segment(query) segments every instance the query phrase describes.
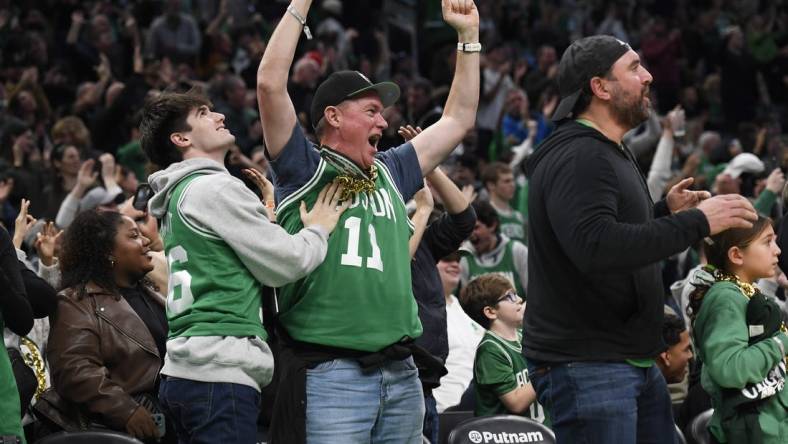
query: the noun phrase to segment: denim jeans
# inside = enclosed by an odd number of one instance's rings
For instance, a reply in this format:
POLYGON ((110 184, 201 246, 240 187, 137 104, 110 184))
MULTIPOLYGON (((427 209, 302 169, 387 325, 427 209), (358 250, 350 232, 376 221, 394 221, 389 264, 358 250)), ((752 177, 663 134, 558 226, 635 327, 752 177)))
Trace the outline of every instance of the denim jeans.
POLYGON ((439 416, 437 410, 437 406, 436 399, 431 394, 425 397, 425 413, 423 431, 423 435, 428 439, 431 444, 438 444, 439 436, 439 416))
POLYGON ((373 443, 420 444, 422 440, 422 431, 425 408, 422 388, 412 357, 401 361, 388 361, 381 366, 364 372, 356 361, 348 359, 338 359, 326 362, 307 370, 306 387, 306 434, 308 443, 333 444, 366 444, 373 443))
POLYGON ((245 385, 229 383, 212 383, 169 377, 164 377, 161 382, 159 392, 159 399, 164 409, 174 424, 179 444, 200 444, 229 443, 234 444, 247 443, 256 444, 257 422, 261 397, 259 392, 253 388, 245 385))
POLYGON ((654 443, 674 444, 676 440, 670 397, 664 378, 657 367, 641 368, 624 363, 577 362, 558 364, 546 364, 528 360, 529 376, 537 393, 539 402, 550 414, 553 428, 559 444, 649 444, 654 443))

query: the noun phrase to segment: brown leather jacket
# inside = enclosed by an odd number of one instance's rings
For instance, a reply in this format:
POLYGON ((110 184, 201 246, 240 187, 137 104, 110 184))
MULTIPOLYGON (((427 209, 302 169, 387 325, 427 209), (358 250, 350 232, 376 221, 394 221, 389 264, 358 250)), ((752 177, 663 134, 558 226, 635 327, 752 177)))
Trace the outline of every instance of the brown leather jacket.
MULTIPOLYGON (((110 427, 123 430, 128 419, 139 406, 130 395, 153 391, 158 377, 162 361, 153 338, 145 324, 121 295, 105 291, 93 283, 88 283, 85 297, 79 297, 75 288, 64 289, 58 296, 57 312, 51 319, 47 356, 50 365, 53 387, 66 400, 79 404, 92 414, 97 415, 110 427)), ((165 302, 164 298, 150 289, 146 289, 149 298, 163 306, 165 302)))

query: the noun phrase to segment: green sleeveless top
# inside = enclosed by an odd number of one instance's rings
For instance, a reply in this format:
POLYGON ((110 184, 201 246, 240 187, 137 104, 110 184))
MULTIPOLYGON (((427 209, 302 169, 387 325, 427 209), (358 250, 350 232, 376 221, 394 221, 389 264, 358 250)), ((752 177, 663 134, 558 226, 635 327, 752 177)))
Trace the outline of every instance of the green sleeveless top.
POLYGON ((496 212, 498 216, 501 233, 511 239, 526 243, 527 236, 525 219, 521 213, 514 209, 508 214, 501 212, 496 209, 496 212))
POLYGON ((525 289, 520 281, 518 273, 516 271, 513 254, 513 240, 505 240, 506 244, 504 248, 505 249, 502 259, 495 265, 489 266, 485 266, 478 263, 474 255, 467 255, 467 261, 468 265, 469 277, 468 282, 484 274, 493 273, 499 274, 510 280, 518 294, 525 300, 525 289))
POLYGON ((181 216, 179 209, 182 200, 191 183, 201 174, 193 174, 183 179, 173 190, 161 228, 169 270, 169 281, 167 297, 167 315, 169 327, 169 338, 192 336, 256 336, 266 340, 267 336, 262 326, 261 292, 262 286, 249 271, 231 247, 208 227, 198 226, 181 216))
MULTIPOLYGON (((508 341, 487 330, 478 346, 474 364, 474 375, 476 398, 475 416, 486 416, 510 413, 498 397, 530 383, 526 361, 522 354, 522 331, 518 331, 518 341, 508 341)), ((534 401, 522 415, 550 426, 550 420, 544 409, 538 402, 534 401)))
MULTIPOLYGON (((299 341, 373 353, 404 338, 415 338, 421 335, 422 328, 411 286, 410 257, 408 250, 408 241, 413 230, 402 198, 388 169, 382 162, 376 160, 377 173, 374 192, 360 192, 355 194, 349 209, 344 212, 328 241, 328 251, 324 262, 307 277, 282 287, 279 292, 280 322, 292 338, 299 341)), ((305 201, 307 208, 312 208, 322 188, 340 174, 339 169, 321 157, 316 173, 305 185, 280 202, 277 208, 277 220, 288 233, 296 233, 303 227, 299 211, 300 202, 305 201)))

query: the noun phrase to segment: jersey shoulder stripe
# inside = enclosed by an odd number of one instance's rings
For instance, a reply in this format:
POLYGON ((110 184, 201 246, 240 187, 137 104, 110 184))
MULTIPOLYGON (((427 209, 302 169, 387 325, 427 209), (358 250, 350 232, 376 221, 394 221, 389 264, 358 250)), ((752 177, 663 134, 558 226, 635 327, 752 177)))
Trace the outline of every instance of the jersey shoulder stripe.
POLYGON ((325 162, 321 156, 317 169, 311 178, 304 185, 289 196, 282 200, 276 208, 276 212, 283 211, 288 206, 294 202, 299 200, 317 184, 325 169, 325 162))
MULTIPOLYGON (((396 182, 394 181, 390 171, 386 165, 382 162, 376 158, 375 163, 379 168, 385 175, 392 188, 394 189, 400 201, 403 205, 407 205, 406 204, 402 196, 400 191, 396 185, 396 182)), ((415 227, 411 219, 406 217, 409 228, 411 232, 415 231, 415 227)))

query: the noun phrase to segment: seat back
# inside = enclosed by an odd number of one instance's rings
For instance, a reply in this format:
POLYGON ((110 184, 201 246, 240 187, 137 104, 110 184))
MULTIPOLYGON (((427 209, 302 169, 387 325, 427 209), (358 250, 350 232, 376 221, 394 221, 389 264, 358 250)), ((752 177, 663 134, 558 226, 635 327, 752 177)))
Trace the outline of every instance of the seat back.
POLYGON ((69 432, 61 432, 47 436, 36 442, 36 444, 142 444, 142 442, 128 435, 117 432, 109 431, 97 431, 69 432))
POLYGON ((507 442, 512 443, 556 444, 554 433, 547 427, 540 423, 529 418, 512 415, 495 415, 497 416, 481 417, 467 420, 456 426, 449 434, 448 444, 487 444, 507 442))
POLYGON ((708 426, 714 411, 713 408, 705 411, 693 418, 690 424, 690 429, 693 439, 699 444, 708 444, 712 441, 708 430, 708 426))
POLYGON ((447 410, 439 414, 439 442, 434 444, 446 444, 448 441, 448 435, 457 425, 465 421, 474 417, 473 411, 451 411, 447 410))
POLYGON ((675 425, 675 430, 677 438, 678 444, 687 444, 687 442, 685 438, 683 433, 678 425, 675 425))

